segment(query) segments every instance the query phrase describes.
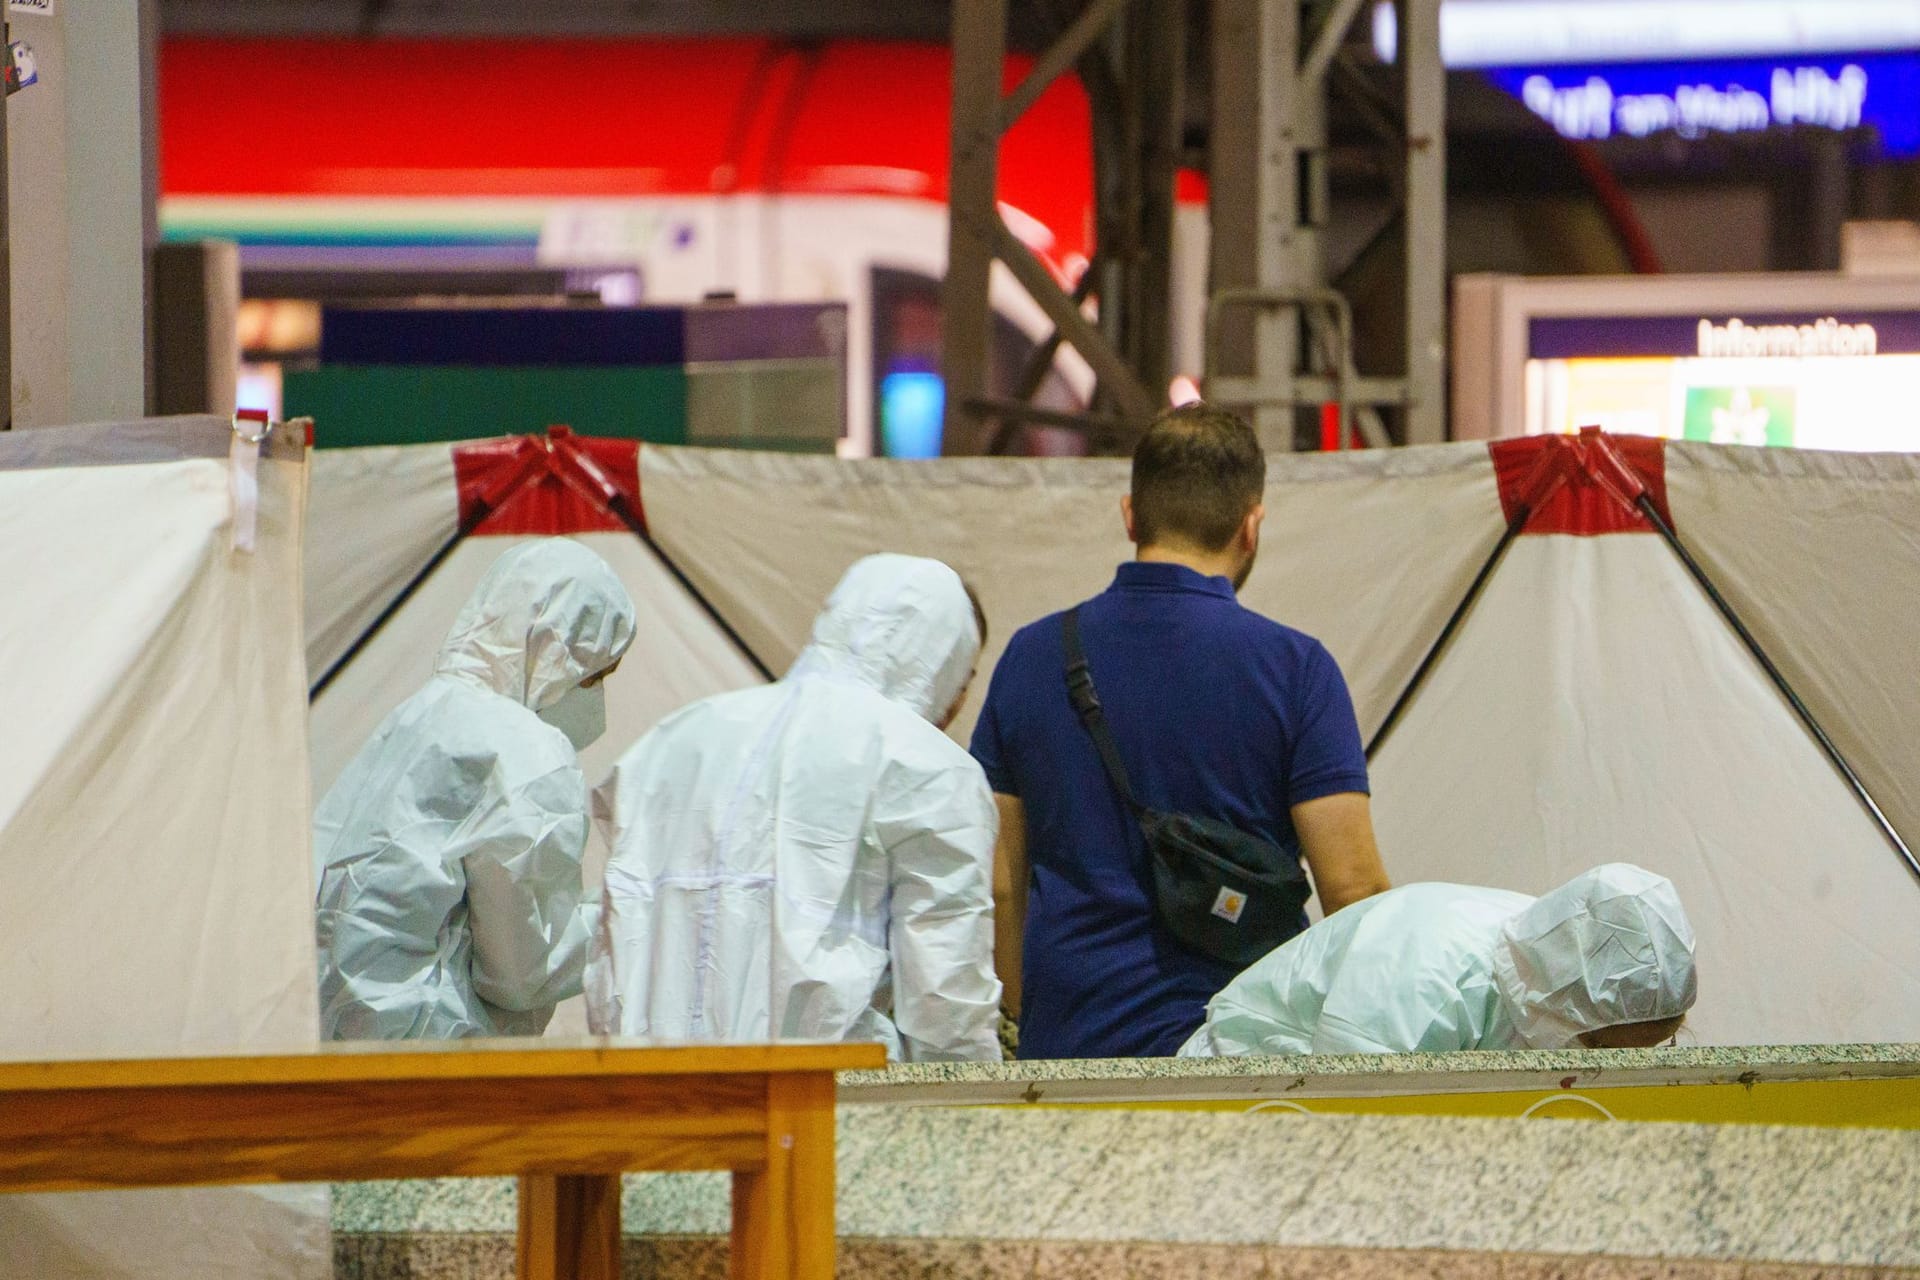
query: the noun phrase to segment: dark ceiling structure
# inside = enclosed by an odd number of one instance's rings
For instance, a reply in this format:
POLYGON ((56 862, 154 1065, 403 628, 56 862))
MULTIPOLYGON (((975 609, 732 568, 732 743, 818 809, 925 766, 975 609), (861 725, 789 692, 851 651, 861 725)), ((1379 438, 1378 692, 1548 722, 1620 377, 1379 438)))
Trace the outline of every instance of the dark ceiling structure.
MULTIPOLYGON (((591 36, 758 34, 803 39, 848 37, 946 42, 951 24, 951 7, 947 0, 550 0, 535 4, 503 4, 495 0, 160 0, 163 29, 169 33, 210 35, 591 36)), ((1016 45, 1037 45, 1047 38, 1046 5, 1020 5, 1011 34, 1016 45)), ((1056 9, 1077 10, 1076 0, 1061 0, 1056 9)))

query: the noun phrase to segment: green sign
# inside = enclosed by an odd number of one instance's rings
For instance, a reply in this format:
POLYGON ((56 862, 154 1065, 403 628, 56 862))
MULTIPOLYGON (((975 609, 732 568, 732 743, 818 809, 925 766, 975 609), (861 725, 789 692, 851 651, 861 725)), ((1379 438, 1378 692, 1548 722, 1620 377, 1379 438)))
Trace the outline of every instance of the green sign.
POLYGON ((1684 416, 1684 438, 1689 440, 1762 446, 1790 446, 1794 443, 1796 391, 1793 387, 1689 387, 1686 392, 1684 416))
POLYGON ((582 435, 639 439, 655 443, 687 443, 687 377, 681 366, 615 367, 330 366, 287 373, 284 384, 285 415, 313 417, 318 447, 340 447, 462 440, 514 434, 542 434, 549 425, 566 424, 582 435))

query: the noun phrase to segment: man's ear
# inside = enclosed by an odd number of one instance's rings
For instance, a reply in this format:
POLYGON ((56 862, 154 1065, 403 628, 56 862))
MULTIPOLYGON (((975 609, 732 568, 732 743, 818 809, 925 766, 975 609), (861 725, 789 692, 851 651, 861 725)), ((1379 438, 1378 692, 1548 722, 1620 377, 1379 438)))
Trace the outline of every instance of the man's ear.
POLYGON ((1258 546, 1260 531, 1265 515, 1264 503, 1259 503, 1252 508, 1243 522, 1240 535, 1246 549, 1250 552, 1256 550, 1258 546))
POLYGON ((1135 524, 1130 495, 1122 495, 1120 499, 1120 508, 1128 540, 1137 544, 1138 540, 1135 534, 1135 524))

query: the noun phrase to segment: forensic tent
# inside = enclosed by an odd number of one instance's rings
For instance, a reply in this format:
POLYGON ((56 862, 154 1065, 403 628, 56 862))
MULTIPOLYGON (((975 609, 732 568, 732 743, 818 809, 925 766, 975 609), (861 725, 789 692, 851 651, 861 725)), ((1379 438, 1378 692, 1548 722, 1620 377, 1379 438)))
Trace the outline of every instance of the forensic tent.
MULTIPOLYGON (((1395 714, 1374 756, 1375 823, 1395 882, 1450 880, 1538 893, 1599 862, 1628 859, 1673 877, 1699 932, 1702 999, 1690 1023, 1700 1043, 1838 1042, 1907 1039, 1920 1024, 1920 877, 1908 850, 1920 833, 1920 682, 1913 679, 1912 638, 1920 628, 1920 461, 1904 455, 1838 455, 1611 438, 1599 434, 1271 459, 1261 557, 1242 600, 1324 641, 1346 671, 1368 740, 1395 714)), ((1128 550, 1117 509, 1129 472, 1125 460, 950 459, 932 462, 866 461, 647 446, 561 437, 317 454, 309 564, 309 661, 325 672, 450 542, 454 547, 315 702, 315 781, 324 787, 385 713, 424 679, 455 608, 507 538, 571 532, 609 555, 642 609, 641 639, 609 688, 609 734, 583 761, 593 781, 642 729, 688 699, 783 670, 804 643, 815 610, 850 561, 879 549, 940 556, 978 587, 993 628, 981 677, 1016 627, 1102 589, 1128 550), (533 479, 513 480, 506 456, 532 458, 533 479)))
MULTIPOLYGON (((306 441, 297 433, 205 416, 0 433, 0 825, 0 1055, 11 1061, 296 1050, 317 1043, 301 590, 306 441)), ((8 1276, 316 1279, 332 1274, 324 1188, 274 1187, 0 1196, 0 1273, 8 1276)))
POLYGON ((609 495, 630 497, 637 491, 638 442, 554 434, 547 437, 515 437, 451 446, 435 444, 318 450, 313 453, 307 574, 307 655, 312 688, 313 794, 322 796, 385 715, 428 680, 451 622, 487 569, 509 546, 528 538, 569 535, 601 554, 620 577, 640 609, 641 626, 619 672, 606 682, 608 733, 582 756, 584 770, 595 781, 642 730, 688 701, 763 678, 750 659, 664 562, 607 504, 609 495))
MULTIPOLYGON (((453 617, 488 565, 519 538, 572 535, 610 561, 640 608, 642 623, 630 654, 608 685, 608 734, 582 755, 589 781, 598 780, 639 733, 690 700, 782 673, 806 642, 814 616, 844 569, 860 556, 885 550, 938 557, 955 566, 979 592, 991 624, 977 695, 1007 639, 1019 625, 1103 588, 1129 550, 1117 510, 1130 465, 1119 459, 864 460, 648 445, 555 432, 545 437, 314 451, 306 569, 308 660, 313 682, 314 793, 323 794, 386 713, 425 682, 453 617)), ((1347 617, 1362 620, 1337 647, 1360 700, 1384 703, 1421 656, 1416 639, 1368 630, 1368 610, 1402 610, 1416 630, 1437 631, 1484 550, 1471 519, 1481 494, 1459 480, 1483 446, 1387 452, 1332 471, 1297 458, 1273 458, 1271 484, 1286 488, 1289 524, 1306 531, 1373 517, 1383 527, 1371 540, 1320 539, 1310 552, 1293 533, 1268 539, 1247 600, 1324 638, 1347 617), (1280 598, 1294 579, 1361 581, 1377 559, 1399 562, 1425 555, 1432 572, 1417 581, 1369 585, 1364 608, 1302 610, 1280 598), (1382 462, 1396 482, 1391 496, 1378 485, 1382 462)), ((980 704, 974 696, 953 731, 964 742, 980 704)))
POLYGON ((1920 692, 1909 655, 1920 611, 1920 471, 1912 457, 1829 454, 1611 439, 1598 433, 1507 442, 1493 447, 1502 513, 1513 535, 1372 761, 1382 847, 1416 853, 1421 878, 1485 882, 1537 893, 1600 861, 1633 860, 1672 878, 1697 928, 1701 998, 1690 1023, 1702 1043, 1814 1043, 1911 1040, 1920 1020, 1920 870, 1913 862, 1920 812, 1911 765, 1920 744, 1920 692))

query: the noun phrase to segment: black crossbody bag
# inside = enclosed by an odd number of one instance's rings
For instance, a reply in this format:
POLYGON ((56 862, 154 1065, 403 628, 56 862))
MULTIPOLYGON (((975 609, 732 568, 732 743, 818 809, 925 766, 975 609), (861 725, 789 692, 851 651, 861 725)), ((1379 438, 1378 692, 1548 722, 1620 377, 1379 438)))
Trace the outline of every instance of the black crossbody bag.
POLYGON ((1295 933, 1311 889, 1297 855, 1221 820, 1149 809, 1137 801, 1104 716, 1081 642, 1077 607, 1064 615, 1063 629, 1068 697, 1096 749, 1115 793, 1139 823, 1148 847, 1155 913, 1162 924, 1181 944, 1212 958, 1244 969, 1295 933))

